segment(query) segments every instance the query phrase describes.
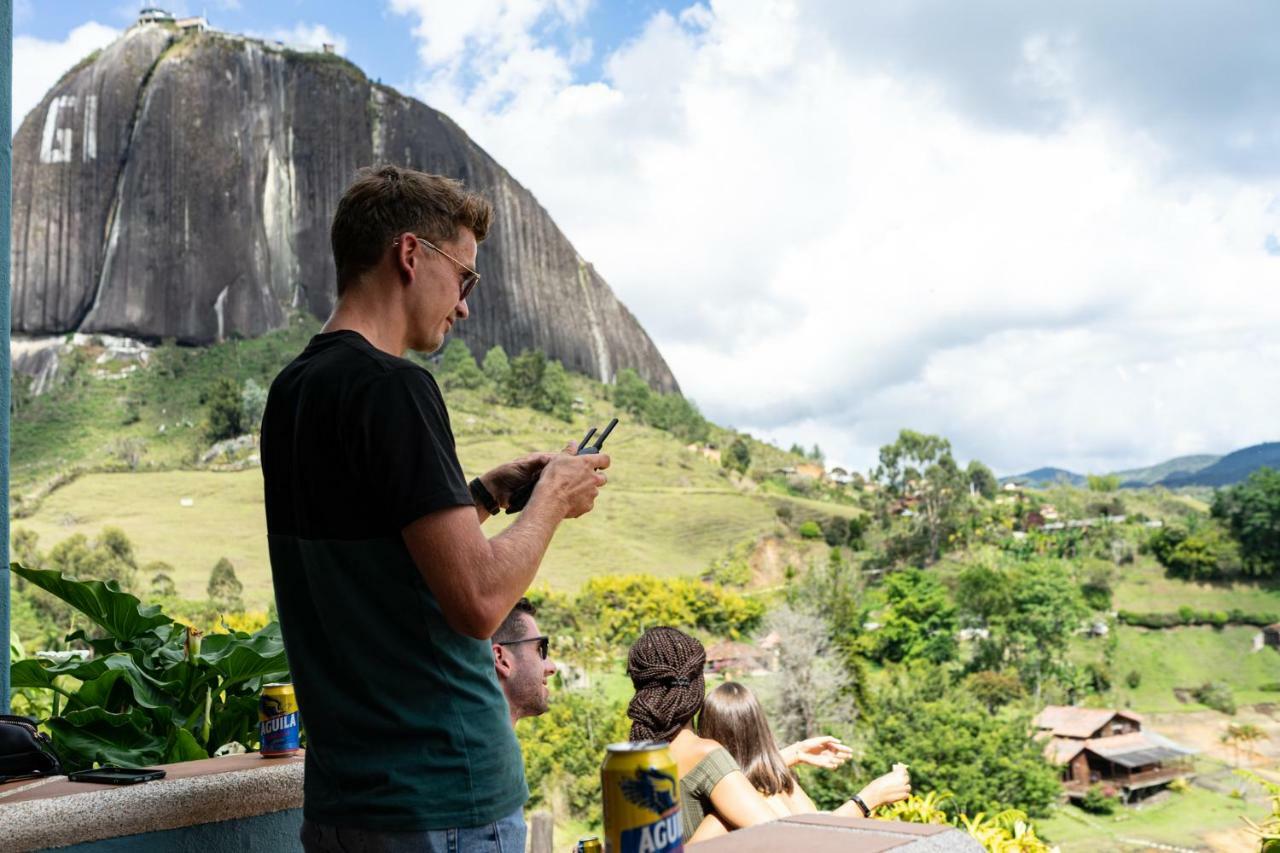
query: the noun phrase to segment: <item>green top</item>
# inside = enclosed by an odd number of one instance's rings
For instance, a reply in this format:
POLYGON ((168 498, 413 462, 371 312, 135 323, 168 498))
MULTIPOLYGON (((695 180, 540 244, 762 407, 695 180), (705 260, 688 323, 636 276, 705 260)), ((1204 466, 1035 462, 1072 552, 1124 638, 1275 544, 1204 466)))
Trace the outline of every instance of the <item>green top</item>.
POLYGON ((316 824, 377 830, 408 831, 484 826, 517 811, 528 797, 520 751, 495 673, 490 642, 454 631, 400 535, 403 527, 426 514, 474 504, 456 456, 447 410, 432 375, 410 362, 379 352, 354 331, 321 334, 272 384, 262 428, 261 447, 269 547, 276 602, 307 745, 303 813, 316 824))
POLYGON ((705 757, 680 779, 680 793, 683 830, 683 839, 687 843, 706 815, 713 811, 710 798, 712 790, 729 773, 740 770, 736 761, 725 748, 719 747, 705 757))

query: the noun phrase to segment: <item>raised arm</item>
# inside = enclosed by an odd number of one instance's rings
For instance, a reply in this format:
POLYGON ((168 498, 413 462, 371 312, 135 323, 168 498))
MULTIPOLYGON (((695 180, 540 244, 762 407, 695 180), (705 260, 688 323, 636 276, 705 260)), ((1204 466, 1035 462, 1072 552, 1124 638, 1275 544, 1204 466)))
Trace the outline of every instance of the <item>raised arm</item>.
POLYGON ((483 535, 475 508, 466 505, 429 513, 403 527, 402 536, 422 576, 439 602, 446 621, 456 631, 478 639, 489 639, 512 607, 530 586, 557 526, 564 519, 577 517, 591 511, 599 489, 607 480, 599 470, 610 466, 608 455, 576 456, 563 452, 547 463, 528 504, 515 523, 490 540, 483 535))

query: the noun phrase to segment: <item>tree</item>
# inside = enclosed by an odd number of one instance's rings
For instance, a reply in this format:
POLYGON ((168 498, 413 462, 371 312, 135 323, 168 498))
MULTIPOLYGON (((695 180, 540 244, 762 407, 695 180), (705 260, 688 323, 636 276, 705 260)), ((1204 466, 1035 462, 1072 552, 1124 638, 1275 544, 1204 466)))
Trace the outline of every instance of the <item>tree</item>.
POLYGON ((207 437, 214 442, 236 437, 243 433, 243 408, 240 390, 230 377, 220 377, 215 383, 206 400, 208 422, 207 427, 207 437))
POLYGON ((649 396, 644 415, 645 420, 654 427, 668 431, 685 442, 703 443, 709 438, 710 427, 695 405, 678 393, 662 394, 654 394, 649 396))
POLYGON ((1155 531, 1148 542, 1151 552, 1166 569, 1170 576, 1190 580, 1214 579, 1233 575, 1241 569, 1242 561, 1239 546, 1217 522, 1204 523, 1193 520, 1190 526, 1170 524, 1155 531))
POLYGON ((798 443, 793 443, 789 450, 791 454, 802 457, 807 457, 806 450, 798 443))
POLYGON ((1068 649, 1072 635, 1089 611, 1065 564, 1055 560, 1038 560, 1018 565, 1005 574, 1010 593, 1008 609, 990 618, 991 641, 1001 652, 1001 657, 1018 669, 1024 680, 1034 685, 1034 697, 1039 704, 1043 680, 1064 674, 1068 649))
POLYGON ((823 462, 825 457, 819 445, 815 442, 809 454, 809 458, 818 462, 823 462))
POLYGON ((508 405, 517 406, 531 406, 538 395, 547 362, 545 354, 539 349, 524 351, 510 363, 511 372, 503 389, 504 402, 508 405))
POLYGON ((1211 514, 1223 523, 1238 544, 1245 571, 1256 576, 1264 576, 1280 573, 1280 471, 1264 468, 1252 472, 1245 482, 1215 493, 1211 514))
POLYGON ((957 650, 955 635, 955 609, 948 600, 946 591, 936 577, 918 569, 911 568, 890 574, 883 583, 889 607, 880 629, 866 637, 871 642, 871 656, 878 661, 899 662, 912 659, 921 659, 940 664, 954 658, 957 650))
POLYGON ((210 600, 221 609, 234 612, 242 612, 244 608, 242 597, 243 585, 238 579, 232 564, 227 558, 221 557, 212 569, 207 586, 207 593, 210 600))
POLYGON ((750 449, 741 436, 735 438, 722 456, 722 467, 730 470, 734 470, 741 474, 745 474, 749 468, 751 463, 750 449))
POLYGON ((822 734, 824 727, 846 722, 854 716, 852 678, 831 640, 828 625, 821 615, 806 609, 798 609, 785 604, 769 614, 765 629, 778 636, 779 668, 774 680, 774 691, 767 696, 771 707, 771 723, 780 742, 784 743, 822 734))
POLYGON ((999 708, 1023 698, 1025 693, 1020 679, 1011 674, 986 670, 973 673, 966 678, 964 684, 967 690, 994 715, 999 708))
POLYGON ((476 389, 483 385, 486 377, 475 361, 467 344, 459 338, 453 338, 446 347, 441 358, 441 371, 446 388, 476 389))
POLYGON ((918 498, 918 511, 915 516, 927 539, 927 559, 934 560, 941 554, 941 547, 947 533, 954 528, 957 503, 967 486, 951 454, 950 444, 946 439, 903 429, 897 441, 880 449, 880 464, 876 470, 876 477, 884 486, 884 492, 891 498, 918 498))
POLYGON ((535 409, 548 413, 566 422, 572 420, 573 402, 573 394, 567 373, 559 360, 551 360, 545 366, 538 388, 538 395, 532 404, 535 409))
POLYGON ((251 378, 245 380, 241 394, 242 424, 247 430, 256 430, 260 427, 267 400, 267 391, 251 378))
POLYGON ((534 807, 564 802, 571 818, 588 821, 597 820, 601 812, 601 788, 599 782, 599 764, 608 744, 628 740, 629 723, 623 704, 607 698, 598 690, 563 690, 552 692, 547 713, 524 722, 515 729, 521 746, 530 795, 529 806, 534 807))
POLYGON ((619 408, 631 414, 643 417, 648 409, 650 398, 653 392, 647 382, 632 368, 624 368, 617 373, 612 396, 614 404, 619 408))
POLYGON ((992 500, 996 497, 999 487, 998 481, 991 469, 978 460, 972 460, 967 467, 966 474, 969 483, 972 490, 986 499, 992 500))
POLYGON ((1120 487, 1120 480, 1119 476, 1113 474, 1103 475, 1088 474, 1086 478, 1087 484, 1090 491, 1101 493, 1109 493, 1114 492, 1120 487))
POLYGON ((495 388, 501 390, 505 388, 511 375, 511 366, 506 352, 500 345, 496 345, 487 352, 483 360, 482 371, 487 379, 492 383, 495 388))
POLYGON ((935 668, 919 665, 898 673, 893 680, 874 695, 868 709, 868 722, 860 728, 868 735, 861 763, 865 777, 887 771, 895 761, 909 764, 914 790, 952 792, 954 797, 947 810, 972 815, 978 812, 995 813, 1010 808, 1022 809, 1032 816, 1044 816, 1060 790, 1057 770, 1043 759, 1043 745, 1035 740, 1027 717, 1019 715, 991 714, 966 695, 946 686, 949 679, 935 668))

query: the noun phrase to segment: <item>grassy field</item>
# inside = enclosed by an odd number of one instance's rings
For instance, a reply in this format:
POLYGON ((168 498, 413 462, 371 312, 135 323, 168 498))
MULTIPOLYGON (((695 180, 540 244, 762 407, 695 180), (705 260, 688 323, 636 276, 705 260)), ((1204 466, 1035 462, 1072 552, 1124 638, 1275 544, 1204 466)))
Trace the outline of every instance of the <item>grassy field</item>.
MULTIPOLYGON (((95 362, 104 349, 92 344, 63 355, 62 384, 42 397, 31 398, 19 389, 13 425, 12 490, 21 511, 13 526, 36 531, 43 551, 77 532, 92 538, 105 526, 119 526, 134 541, 140 562, 169 562, 182 597, 202 598, 210 569, 223 555, 234 562, 249 608, 264 609, 270 596, 260 470, 227 473, 199 470, 198 458, 207 447, 205 396, 220 377, 255 381, 263 388, 319 328, 314 319, 296 318, 287 328, 255 339, 196 349, 162 346, 153 351, 147 367, 95 362), (81 470, 90 472, 46 495, 50 481, 81 470), (120 448, 123 441, 142 447, 132 468, 120 448)), ((640 425, 624 413, 606 448, 613 460, 609 484, 592 514, 562 526, 545 561, 539 581, 559 590, 574 589, 594 573, 645 572, 661 575, 696 575, 732 549, 779 531, 778 508, 788 504, 793 526, 809 519, 856 515, 860 510, 845 504, 759 491, 734 481, 718 465, 689 450, 670 433, 640 425)), ((616 414, 603 385, 581 376, 570 376, 577 402, 569 424, 534 410, 497 405, 491 391, 445 390, 460 457, 469 477, 529 452, 559 449, 616 414)), ((751 441, 754 463, 768 470, 798 461, 791 454, 751 441)), ((495 533, 515 519, 503 515, 489 523, 495 533)), ((727 433, 715 426, 712 432, 722 440, 727 433)))
POLYGON ((1249 612, 1280 612, 1280 577, 1257 582, 1242 581, 1210 583, 1197 583, 1166 577, 1165 570, 1149 555, 1138 556, 1133 564, 1118 568, 1119 577, 1114 592, 1113 604, 1115 608, 1140 612, 1172 612, 1185 605, 1201 610, 1229 610, 1237 608, 1249 612))
MULTIPOLYGON (((1245 815, 1259 821, 1268 812, 1261 803, 1247 803, 1224 794, 1193 786, 1184 794, 1166 793, 1146 803, 1121 809, 1111 816, 1089 814, 1072 805, 1059 806, 1052 817, 1036 821, 1038 834, 1060 846, 1063 853, 1106 853, 1110 851, 1135 851, 1147 849, 1154 843, 1205 849, 1206 836, 1214 836, 1230 845, 1230 839, 1247 842, 1242 832, 1245 815)), ((1256 843, 1252 846, 1233 847, 1240 850, 1256 849, 1256 843)), ((1219 846, 1214 849, 1234 849, 1228 846, 1219 846)))
POLYGON ((1239 705, 1280 700, 1280 694, 1263 691, 1262 686, 1280 680, 1280 657, 1273 649, 1251 650, 1257 629, 1248 627, 1227 627, 1220 629, 1197 625, 1157 631, 1130 627, 1120 628, 1114 668, 1117 683, 1113 690, 1117 706, 1130 706, 1139 711, 1202 710, 1204 706, 1194 702, 1182 703, 1174 696, 1173 687, 1197 687, 1207 681, 1220 681, 1230 686, 1239 705), (1124 682, 1124 674, 1137 669, 1143 676, 1138 689, 1130 689, 1124 682))
MULTIPOLYGON (((172 466, 188 467, 205 444, 198 427, 174 426, 171 419, 161 434, 155 421, 198 406, 195 397, 179 399, 170 391, 147 391, 155 377, 138 374, 123 381, 88 380, 80 402, 65 400, 68 423, 107 411, 135 380, 148 399, 169 401, 166 405, 143 405, 140 423, 91 430, 63 448, 62 458, 90 465, 111 459, 113 443, 122 436, 150 433, 143 464, 137 471, 86 474, 42 498, 30 516, 13 522, 38 534, 42 551, 77 533, 93 538, 106 526, 121 527, 135 544, 140 564, 158 560, 171 564, 180 596, 202 599, 210 570, 220 557, 230 558, 244 587, 244 600, 251 610, 266 609, 271 593, 260 471, 156 470, 172 466)), ((789 504, 793 525, 809 518, 857 515, 855 507, 805 498, 759 492, 735 484, 718 465, 687 449, 671 434, 623 419, 606 446, 613 460, 608 483, 593 513, 562 525, 545 559, 537 582, 558 590, 572 590, 597 573, 643 572, 663 576, 700 574, 735 547, 782 530, 777 507, 789 504)), ((534 411, 497 405, 481 391, 446 391, 461 460, 469 477, 532 451, 555 449, 580 438, 591 425, 603 425, 614 413, 599 384, 573 377, 580 403, 571 424, 534 411)), ((24 474, 15 480, 15 490, 29 487, 51 471, 48 461, 51 437, 29 430, 15 434, 15 457, 24 474)), ((204 376, 203 361, 191 361, 174 369, 186 375, 204 376)), ((487 523, 491 536, 512 523, 516 517, 503 515, 487 523)), ((263 359, 262 341, 240 343, 246 352, 263 359)), ((233 353, 214 347, 218 364, 231 366, 233 353)))

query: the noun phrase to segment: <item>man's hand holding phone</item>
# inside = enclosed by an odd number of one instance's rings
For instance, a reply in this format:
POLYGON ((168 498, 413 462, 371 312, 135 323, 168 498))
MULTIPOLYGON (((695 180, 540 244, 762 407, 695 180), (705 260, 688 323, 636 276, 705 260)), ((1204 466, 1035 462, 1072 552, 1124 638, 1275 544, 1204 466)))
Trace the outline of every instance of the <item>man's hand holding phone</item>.
POLYGON ((601 453, 578 455, 571 444, 563 453, 557 455, 544 467, 533 495, 543 500, 548 498, 562 502, 564 518, 576 518, 592 510, 600 488, 606 484, 608 478, 601 472, 612 463, 608 455, 601 453))

